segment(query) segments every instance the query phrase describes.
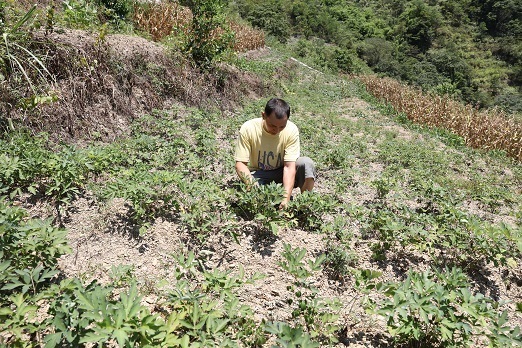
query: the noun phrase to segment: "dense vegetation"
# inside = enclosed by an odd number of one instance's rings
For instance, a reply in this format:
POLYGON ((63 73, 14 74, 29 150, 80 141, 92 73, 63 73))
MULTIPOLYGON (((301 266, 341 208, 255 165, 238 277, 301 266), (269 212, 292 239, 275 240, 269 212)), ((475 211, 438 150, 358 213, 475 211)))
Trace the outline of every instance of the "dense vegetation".
MULTIPOLYGON (((459 73, 444 75, 434 62, 446 67, 441 31, 461 23, 460 38, 471 46, 470 55, 481 52, 464 33, 475 31, 475 24, 484 20, 483 39, 512 40, 517 29, 517 2, 498 2, 475 8, 462 2, 431 4, 416 1, 398 8, 390 2, 349 6, 343 2, 234 2, 193 0, 185 2, 193 11, 172 2, 155 5, 123 0, 88 0, 47 1, 36 7, 0 0, 0 28, 4 39, 0 48, 0 127, 0 347, 118 346, 123 347, 320 347, 363 342, 361 335, 376 345, 439 347, 474 346, 512 347, 522 345, 521 324, 522 200, 522 166, 503 151, 474 150, 465 146, 467 139, 446 130, 412 123, 406 115, 372 96, 362 80, 336 72, 364 72, 379 65, 365 60, 370 51, 381 57, 398 72, 411 65, 434 66, 430 88, 446 86, 471 101, 485 85, 473 85, 478 70, 465 70, 467 85, 457 85, 459 73), (249 89, 229 107, 223 101, 231 96, 229 82, 240 77, 260 80, 270 92, 288 100, 301 133, 304 154, 315 159, 320 174, 315 193, 297 195, 286 210, 275 209, 282 197, 282 187, 273 184, 249 191, 234 178, 232 152, 236 131, 245 120, 258 116, 266 98, 249 97, 249 89), (143 240, 162 221, 175 226, 168 237, 183 236, 183 246, 166 254, 150 279, 140 278, 132 262, 111 265, 107 280, 96 279, 96 269, 75 273, 64 262, 71 253, 69 229, 74 229, 79 200, 89 198, 96 238, 117 234, 115 219, 123 220, 126 230, 121 239, 143 240), (126 61, 110 50, 108 35, 125 31, 163 41, 167 60, 136 54, 126 61), (128 128, 117 137, 93 130, 95 125, 123 115, 122 100, 137 88, 150 99, 173 98, 169 104, 158 103, 130 120, 128 128), (244 40, 258 43, 263 36, 246 28, 237 15, 235 24, 224 21, 224 13, 235 10, 289 45, 275 41, 255 59, 234 54, 230 48, 248 47, 246 43, 233 45, 232 34, 251 33, 244 40), (275 318, 246 302, 244 288, 261 283, 269 270, 284 284, 275 295, 284 313, 275 318), (65 114, 67 130, 45 119, 54 106, 74 102, 81 111, 105 98, 114 115, 101 110, 95 115, 65 114), (231 254, 236 247, 253 259, 259 247, 276 251, 255 271, 211 252, 221 248, 231 254), (67 34, 70 28, 89 29, 81 37, 94 39, 78 49, 53 41, 52 31, 67 34), (315 254, 291 237, 302 232, 322 242, 315 254), (112 216, 108 207, 122 200, 127 209, 112 216), (296 52, 321 72, 292 60, 296 52), (201 80, 200 90, 182 89, 192 80, 201 80), (78 131, 81 122, 87 122, 87 132, 78 131), (291 35, 301 35, 304 39, 290 40, 291 35), (46 121, 48 132, 39 132, 46 121)), ((509 68, 490 57, 483 63, 511 77, 494 82, 513 82, 509 68)), ((506 139, 519 153, 519 137, 506 139)), ((240 80, 236 94, 252 85, 240 80)), ((447 30, 448 43, 460 31, 447 30)), ((459 64, 468 64, 459 49, 459 64)), ((112 244, 103 253, 117 252, 112 244)), ((76 256, 83 245, 76 243, 76 256)))
POLYGON ((295 54, 319 68, 327 68, 352 73, 365 73, 369 69, 380 74, 400 79, 440 94, 446 94, 475 105, 488 106, 498 105, 512 112, 522 110, 522 2, 513 0, 497 1, 472 1, 468 0, 446 1, 431 0, 389 1, 315 0, 311 1, 277 0, 258 1, 250 0, 234 1, 240 14, 258 28, 262 28, 284 42, 289 41, 295 54))

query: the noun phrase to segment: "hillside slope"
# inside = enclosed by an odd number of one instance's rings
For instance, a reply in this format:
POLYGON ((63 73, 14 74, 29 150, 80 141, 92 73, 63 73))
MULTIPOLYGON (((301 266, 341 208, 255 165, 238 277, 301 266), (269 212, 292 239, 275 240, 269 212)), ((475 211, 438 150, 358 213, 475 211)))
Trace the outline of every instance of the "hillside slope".
MULTIPOLYGON (((367 101, 371 99, 357 80, 315 72, 289 59, 285 52, 265 49, 237 58, 236 67, 225 68, 239 76, 255 76, 281 97, 292 105, 292 119, 301 130, 302 153, 315 159, 319 173, 314 194, 302 196, 297 192, 287 214, 276 212, 270 204, 258 206, 264 217, 255 216, 251 195, 270 197, 277 192, 244 192, 234 174, 232 154, 237 130, 245 120, 259 116, 268 95, 249 97, 233 108, 197 108, 191 103, 154 104, 147 113, 133 116, 120 137, 110 137, 112 141, 84 140, 80 147, 54 146, 55 161, 66 159, 69 168, 83 168, 82 179, 75 183, 78 191, 60 196, 45 188, 54 176, 39 178, 35 193, 14 194, 8 201, 28 210, 31 218, 54 218, 54 225, 63 224, 72 252, 59 258, 58 267, 64 277, 79 278, 84 284, 94 281, 115 287, 118 295, 135 280, 145 306, 158 315, 167 316, 205 298, 213 299, 229 312, 226 291, 236 294, 240 303, 251 308, 254 323, 265 335, 264 347, 290 340, 285 334, 264 329, 264 322, 282 322, 301 329, 322 346, 388 347, 404 343, 404 335, 393 338, 383 317, 367 312, 365 303, 377 300, 377 309, 384 308, 385 293, 374 287, 365 270, 383 273, 374 281, 405 283, 408 272, 441 271, 449 282, 437 281, 442 287, 451 283, 451 267, 462 269, 457 282, 474 293, 482 293, 493 301, 509 301, 498 307, 509 315, 505 326, 522 326, 522 316, 515 308, 522 300, 522 214, 522 166, 503 157, 464 148, 452 135, 441 131, 428 131, 408 123, 398 123, 392 111, 367 101), (305 262, 318 258, 326 253, 326 261, 316 270, 305 262), (307 250, 303 260, 291 261, 294 251, 307 250), (254 278, 251 284, 233 280, 242 274, 254 278), (168 302, 175 298, 192 298, 189 302, 168 302), (275 224, 280 227, 276 234, 269 228, 275 224), (308 276, 296 276, 306 268, 308 276), (195 261, 187 261, 193 252, 195 261)), ((1 139, 8 155, 29 159, 29 154, 18 153, 16 133, 1 139)), ((225 338, 217 334, 199 336, 188 329, 179 329, 195 342, 205 336, 214 344, 225 338)), ((487 346, 487 337, 479 334, 483 326, 476 325, 472 346, 487 346)), ((417 342, 435 346, 436 333, 417 342)), ((496 321, 482 313, 487 326, 496 321)), ((137 71, 129 70, 127 75, 139 79, 137 71)), ((254 344, 236 338, 240 346, 254 344)), ((35 147, 42 143, 34 137, 35 147)))

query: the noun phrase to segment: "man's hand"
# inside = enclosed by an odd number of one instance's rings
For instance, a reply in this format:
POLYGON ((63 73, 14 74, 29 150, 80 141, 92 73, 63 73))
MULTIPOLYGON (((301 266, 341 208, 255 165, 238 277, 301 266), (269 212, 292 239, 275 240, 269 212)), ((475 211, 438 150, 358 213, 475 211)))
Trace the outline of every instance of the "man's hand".
POLYGON ((289 202, 289 200, 285 198, 280 204, 279 207, 280 210, 286 209, 289 202))
POLYGON ((240 179, 247 185, 247 189, 250 190, 253 186, 257 186, 259 185, 250 172, 248 168, 247 163, 238 161, 236 161, 235 169, 240 179))

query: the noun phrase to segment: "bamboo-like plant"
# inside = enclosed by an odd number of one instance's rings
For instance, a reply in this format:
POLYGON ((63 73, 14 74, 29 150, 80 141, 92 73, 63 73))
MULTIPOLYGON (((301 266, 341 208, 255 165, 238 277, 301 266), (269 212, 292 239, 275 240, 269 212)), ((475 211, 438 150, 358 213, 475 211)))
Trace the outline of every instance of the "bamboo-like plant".
POLYGON ((24 16, 11 26, 7 21, 5 13, 6 6, 5 1, 0 1, 0 32, 2 37, 0 47, 0 75, 7 79, 19 74, 35 94, 34 78, 47 82, 54 79, 52 75, 45 66, 41 59, 34 53, 29 50, 24 44, 28 39, 27 31, 22 28, 29 23, 34 16, 36 8, 35 4, 24 16))

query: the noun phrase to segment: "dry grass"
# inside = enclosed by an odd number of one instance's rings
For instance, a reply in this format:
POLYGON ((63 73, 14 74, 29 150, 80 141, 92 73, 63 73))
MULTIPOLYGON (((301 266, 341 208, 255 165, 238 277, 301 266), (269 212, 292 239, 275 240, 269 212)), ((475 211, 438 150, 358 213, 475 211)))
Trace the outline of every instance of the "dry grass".
POLYGON ((465 105, 451 99, 432 94, 423 93, 419 89, 404 85, 393 79, 367 75, 358 77, 366 86, 367 90, 376 97, 391 104, 397 111, 405 113, 410 120, 427 126, 447 129, 456 134, 463 137, 468 146, 490 150, 503 150, 510 156, 522 162, 522 123, 509 115, 499 110, 479 110, 469 105, 465 105))
MULTIPOLYGON (((135 6, 133 20, 140 29, 149 33, 154 41, 159 41, 169 35, 173 32, 185 35, 189 35, 192 19, 192 14, 189 8, 180 5, 176 2, 162 2, 160 3, 141 4, 135 6)), ((265 46, 265 34, 261 31, 242 24, 231 22, 230 27, 235 34, 234 51, 241 52, 260 48, 265 46)), ((219 36, 223 30, 219 30, 214 34, 219 36)))
POLYGON ((234 51, 239 52, 243 52, 247 51, 261 48, 265 46, 265 34, 263 31, 255 29, 246 25, 241 24, 232 22, 230 26, 235 35, 234 51))
POLYGON ((154 41, 158 41, 169 35, 174 31, 187 34, 190 28, 190 24, 192 20, 192 14, 189 8, 180 5, 176 2, 162 2, 158 3, 140 4, 135 6, 133 20, 139 28, 149 33, 154 41))

